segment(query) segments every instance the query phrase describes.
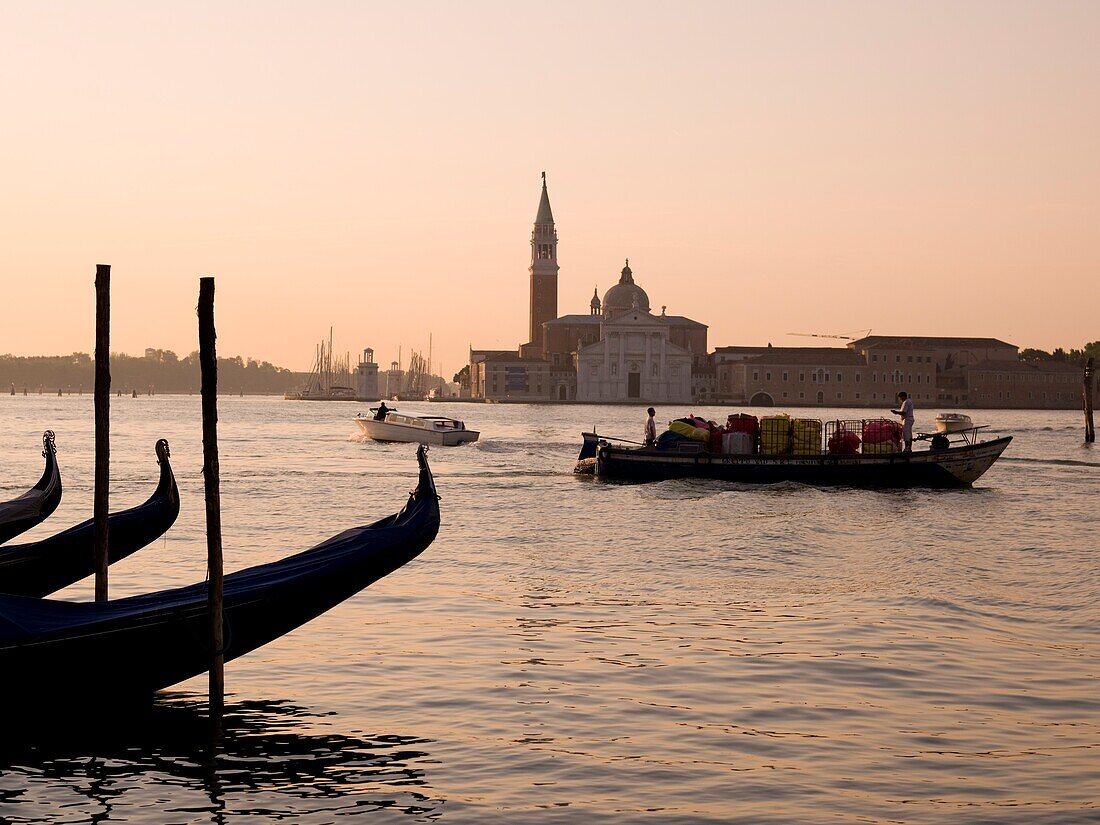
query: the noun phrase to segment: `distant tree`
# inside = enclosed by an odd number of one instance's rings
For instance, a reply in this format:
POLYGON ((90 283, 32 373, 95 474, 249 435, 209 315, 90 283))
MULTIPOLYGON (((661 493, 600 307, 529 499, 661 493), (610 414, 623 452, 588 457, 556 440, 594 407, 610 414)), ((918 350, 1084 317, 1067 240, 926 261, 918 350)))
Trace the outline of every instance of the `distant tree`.
POLYGON ((1040 349, 1030 348, 1025 348, 1019 352, 1019 359, 1023 361, 1032 362, 1051 361, 1054 357, 1048 352, 1040 349))
POLYGON ((459 384, 461 388, 468 390, 470 386, 470 366, 467 364, 458 372, 453 376, 452 381, 457 384, 459 384))

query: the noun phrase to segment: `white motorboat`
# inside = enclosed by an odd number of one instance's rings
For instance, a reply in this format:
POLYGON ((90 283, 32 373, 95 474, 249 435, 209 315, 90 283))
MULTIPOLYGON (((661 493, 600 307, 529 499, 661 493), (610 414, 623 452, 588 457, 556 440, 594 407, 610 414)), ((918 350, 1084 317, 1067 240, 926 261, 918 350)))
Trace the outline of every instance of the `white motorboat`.
POLYGON ((383 419, 358 415, 355 420, 365 435, 373 440, 383 442, 402 442, 417 443, 435 446, 453 446, 477 441, 480 433, 466 428, 464 422, 456 419, 438 416, 411 416, 388 411, 383 419))
POLYGON ((937 433, 954 433, 972 429, 975 427, 969 415, 955 412, 939 413, 935 419, 937 433))

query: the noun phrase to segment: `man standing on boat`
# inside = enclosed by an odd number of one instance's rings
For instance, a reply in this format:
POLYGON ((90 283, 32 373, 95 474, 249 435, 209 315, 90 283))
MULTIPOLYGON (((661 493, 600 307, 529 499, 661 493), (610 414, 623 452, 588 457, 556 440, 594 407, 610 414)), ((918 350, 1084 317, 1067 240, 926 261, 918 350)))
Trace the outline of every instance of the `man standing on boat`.
POLYGON ((912 452, 914 416, 913 402, 905 391, 901 391, 896 395, 900 403, 900 409, 891 410, 892 413, 899 415, 902 419, 902 434, 905 445, 905 452, 912 452))
POLYGON ((373 420, 381 421, 385 421, 387 415, 391 410, 387 408, 384 401, 381 401, 373 420))
POLYGON ((645 425, 644 438, 644 446, 653 446, 656 442, 657 438, 656 434, 655 413, 655 409, 651 407, 647 409, 648 417, 645 425))

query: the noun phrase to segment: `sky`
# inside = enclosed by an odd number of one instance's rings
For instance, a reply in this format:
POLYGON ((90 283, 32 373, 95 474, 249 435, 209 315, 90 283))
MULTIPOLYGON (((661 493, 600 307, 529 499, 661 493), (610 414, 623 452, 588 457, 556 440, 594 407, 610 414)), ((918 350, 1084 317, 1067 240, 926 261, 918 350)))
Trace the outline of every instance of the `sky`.
POLYGON ((58 354, 94 350, 94 265, 112 264, 112 350, 139 354, 148 346, 185 354, 197 349, 197 278, 215 275, 218 351, 308 370, 316 343, 333 327, 338 352, 373 347, 383 364, 433 343, 433 359, 448 376, 466 363, 468 348, 512 348, 527 340, 530 234, 545 170, 559 236, 559 313, 586 312, 594 286, 602 293, 616 282, 625 257, 653 306, 709 324, 709 346, 832 344, 787 333, 977 335, 1045 349, 1100 339, 1100 3, 1092 2, 543 2, 109 2, 0 2, 0 354, 58 354))

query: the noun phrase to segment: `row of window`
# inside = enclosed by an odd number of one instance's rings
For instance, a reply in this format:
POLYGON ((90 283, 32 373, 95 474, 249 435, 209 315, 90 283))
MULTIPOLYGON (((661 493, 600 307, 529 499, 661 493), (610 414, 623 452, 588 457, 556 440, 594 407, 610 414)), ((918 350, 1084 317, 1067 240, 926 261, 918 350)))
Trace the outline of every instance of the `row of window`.
MULTIPOLYGON (((814 370, 810 374, 810 383, 828 383, 832 374, 827 371, 814 370)), ((933 383, 931 374, 908 373, 908 384, 933 383)), ((894 383, 902 383, 906 376, 900 371, 895 371, 892 376, 887 373, 882 373, 882 383, 889 383, 891 379, 894 383)), ((837 383, 843 382, 843 373, 838 371, 834 376, 837 383)), ((798 382, 806 382, 806 372, 799 372, 798 377, 798 382)), ((760 381, 760 371, 754 371, 752 375, 753 381, 760 381)), ((857 372, 854 376, 854 381, 859 384, 862 379, 862 374, 857 372)), ((781 373, 783 382, 789 381, 789 373, 785 371, 781 373)), ((772 381, 772 372, 765 371, 765 381, 772 381)), ((871 382, 878 382, 878 373, 871 373, 871 382)))
MULTIPOLYGON (((997 396, 998 400, 1011 400, 1012 396, 1011 391, 998 391, 997 396)), ((1062 392, 1056 392, 1054 400, 1062 401, 1062 392)), ((1035 400, 1035 395, 1033 391, 1029 391, 1027 395, 1029 400, 1035 400)), ((991 399, 993 394, 987 393, 979 396, 984 399, 991 399)), ((1042 401, 1050 400, 1047 392, 1042 392, 1042 401)), ((1075 396, 1071 393, 1067 393, 1067 401, 1075 396)), ((974 388, 977 390, 981 388, 974 388)))
MULTIPOLYGON (((651 378, 659 378, 660 372, 660 366, 658 361, 651 364, 651 378)), ((618 377, 618 362, 612 361, 610 364, 610 376, 614 377, 618 377)), ((599 375, 599 367, 596 363, 590 366, 590 376, 596 379, 599 375)), ((670 367, 670 373, 672 377, 679 377, 680 373, 680 368, 677 364, 670 367)))
MULTIPOLYGON (((909 355, 906 359, 906 363, 913 363, 914 359, 918 363, 932 363, 932 356, 917 356, 909 355)), ((872 353, 870 358, 871 362, 878 362, 878 356, 876 353, 872 353)), ((895 363, 902 363, 901 355, 897 354, 895 356, 895 363)), ((882 358, 883 362, 888 362, 889 358, 889 355, 884 353, 882 358)))
POLYGON ((1070 383, 1079 380, 1076 375, 1064 374, 1058 375, 1025 373, 1021 374, 1007 374, 983 372, 978 375, 983 380, 991 380, 995 382, 1023 382, 1070 383))
MULTIPOLYGON (((824 403, 824 391, 817 391, 817 403, 824 403)), ((892 400, 897 397, 883 392, 881 400, 885 401, 892 400)), ((835 400, 840 401, 844 401, 844 394, 841 392, 835 392, 835 400)), ((806 392, 798 392, 798 398, 803 401, 806 396, 806 392)), ((869 400, 879 400, 878 393, 872 393, 869 400)), ((855 392, 853 400, 861 400, 861 393, 855 392)), ((789 399, 789 393, 785 391, 781 395, 784 400, 789 399)), ((912 396, 914 400, 920 400, 922 395, 914 393, 912 396)), ((931 400, 931 395, 927 393, 923 395, 923 400, 931 400)))

